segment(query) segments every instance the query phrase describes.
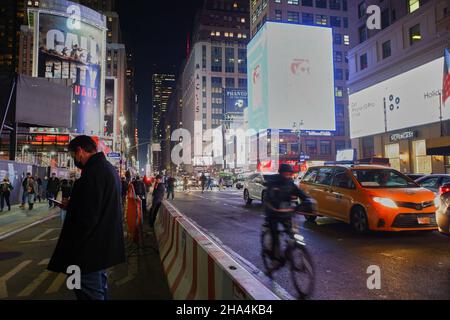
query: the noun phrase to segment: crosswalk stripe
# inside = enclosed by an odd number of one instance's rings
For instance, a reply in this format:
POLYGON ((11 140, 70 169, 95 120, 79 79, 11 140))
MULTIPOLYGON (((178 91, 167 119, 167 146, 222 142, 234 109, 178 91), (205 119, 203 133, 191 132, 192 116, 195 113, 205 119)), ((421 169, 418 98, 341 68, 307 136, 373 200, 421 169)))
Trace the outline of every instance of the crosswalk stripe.
POLYGON ((59 291, 61 287, 66 281, 67 276, 65 274, 61 274, 61 272, 55 279, 47 290, 46 293, 46 294, 50 294, 55 293, 59 291))
MULTIPOLYGON (((51 273, 47 270, 43 272, 36 278, 24 289, 18 294, 18 297, 27 297, 31 295, 47 278, 50 274, 51 273)), ((40 265, 47 265, 51 259, 47 258, 46 258, 37 264, 40 265)))
POLYGON ((46 270, 46 271, 43 272, 36 278, 24 289, 18 294, 18 297, 27 297, 31 295, 47 278, 50 274, 50 272, 46 270))
POLYGON ((6 274, 1 277, 0 278, 0 299, 3 299, 8 297, 8 291, 6 286, 6 282, 32 262, 32 260, 27 260, 22 262, 13 269, 6 274))

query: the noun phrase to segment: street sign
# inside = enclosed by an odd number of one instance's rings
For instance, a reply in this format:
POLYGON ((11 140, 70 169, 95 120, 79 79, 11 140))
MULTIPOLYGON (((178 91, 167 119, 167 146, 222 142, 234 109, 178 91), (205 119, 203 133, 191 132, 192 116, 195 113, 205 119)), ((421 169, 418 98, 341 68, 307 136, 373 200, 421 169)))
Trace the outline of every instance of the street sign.
POLYGON ((107 157, 112 158, 121 158, 121 153, 115 152, 111 152, 107 154, 107 157))

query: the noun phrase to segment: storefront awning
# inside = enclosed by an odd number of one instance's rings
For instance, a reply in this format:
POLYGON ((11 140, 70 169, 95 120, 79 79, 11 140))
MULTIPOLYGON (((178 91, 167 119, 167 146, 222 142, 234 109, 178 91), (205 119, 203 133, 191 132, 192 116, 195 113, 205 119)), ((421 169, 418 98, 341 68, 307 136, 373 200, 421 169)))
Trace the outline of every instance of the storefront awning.
POLYGON ((450 136, 446 136, 444 137, 429 139, 427 141, 427 155, 432 156, 434 155, 439 156, 450 156, 450 136))

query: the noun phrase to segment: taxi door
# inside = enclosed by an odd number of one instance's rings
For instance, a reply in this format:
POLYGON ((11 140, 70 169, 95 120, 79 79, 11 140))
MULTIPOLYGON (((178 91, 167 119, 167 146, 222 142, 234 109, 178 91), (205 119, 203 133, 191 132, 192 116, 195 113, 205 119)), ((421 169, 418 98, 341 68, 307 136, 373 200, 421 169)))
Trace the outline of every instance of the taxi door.
POLYGON ((334 167, 321 167, 318 172, 314 182, 309 188, 310 195, 317 201, 317 211, 323 215, 329 216, 333 213, 334 198, 332 194, 332 187, 331 187, 333 176, 335 170, 334 167))
POLYGON ((331 210, 331 214, 336 218, 345 222, 349 222, 349 214, 355 198, 357 195, 357 190, 354 182, 348 170, 344 168, 337 168, 334 175, 331 192, 331 196, 333 199, 333 204, 331 210))

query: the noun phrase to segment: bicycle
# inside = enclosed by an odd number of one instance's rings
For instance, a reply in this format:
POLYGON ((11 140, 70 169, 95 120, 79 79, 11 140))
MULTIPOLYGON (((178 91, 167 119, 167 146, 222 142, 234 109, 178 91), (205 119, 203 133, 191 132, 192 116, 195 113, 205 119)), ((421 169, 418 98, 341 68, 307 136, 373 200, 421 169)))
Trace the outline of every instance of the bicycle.
POLYGON ((266 274, 273 280, 273 273, 281 269, 289 262, 292 279, 294 286, 298 294, 298 299, 303 300, 308 299, 313 294, 315 283, 315 270, 313 260, 307 248, 303 237, 297 232, 298 228, 294 220, 293 223, 293 238, 289 237, 286 229, 277 231, 280 239, 280 258, 276 260, 273 259, 271 236, 270 230, 266 224, 263 225, 263 229, 261 237, 263 263, 266 269, 266 274))

